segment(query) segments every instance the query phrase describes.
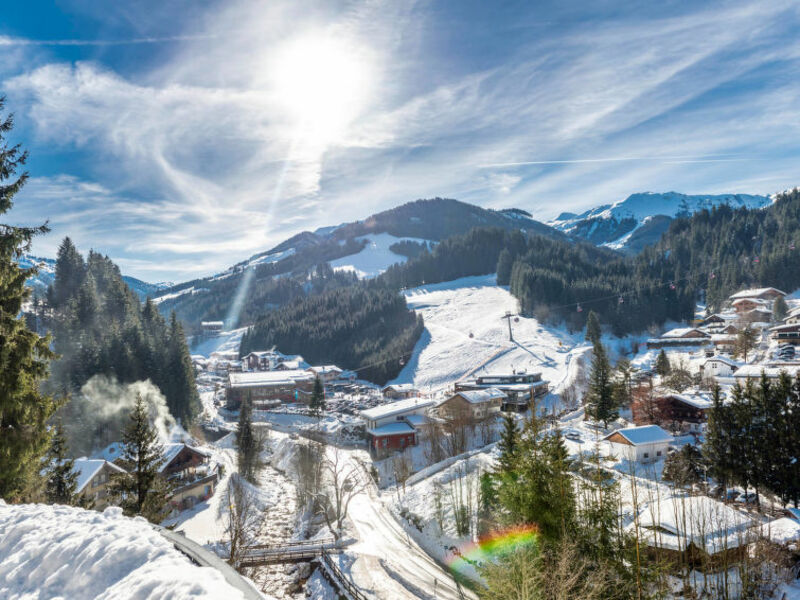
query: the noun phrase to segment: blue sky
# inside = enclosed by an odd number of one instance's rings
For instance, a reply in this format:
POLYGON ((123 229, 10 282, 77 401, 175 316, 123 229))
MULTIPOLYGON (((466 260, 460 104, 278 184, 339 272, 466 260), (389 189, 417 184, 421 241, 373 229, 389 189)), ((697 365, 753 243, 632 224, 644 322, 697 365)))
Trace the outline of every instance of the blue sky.
POLYGON ((18 121, 13 138, 29 147, 31 179, 9 216, 13 222, 36 223, 48 218, 54 232, 36 242, 34 252, 52 256, 61 238, 69 234, 84 251, 92 247, 113 257, 126 273, 148 280, 180 280, 219 271, 300 231, 356 219, 416 198, 445 196, 495 208, 520 207, 542 220, 622 199, 633 192, 674 190, 689 193, 773 193, 799 184, 800 132, 800 6, 795 2, 427 2, 366 0, 362 2, 134 0, 100 3, 89 0, 10 3, 0 24, 0 87, 18 121))

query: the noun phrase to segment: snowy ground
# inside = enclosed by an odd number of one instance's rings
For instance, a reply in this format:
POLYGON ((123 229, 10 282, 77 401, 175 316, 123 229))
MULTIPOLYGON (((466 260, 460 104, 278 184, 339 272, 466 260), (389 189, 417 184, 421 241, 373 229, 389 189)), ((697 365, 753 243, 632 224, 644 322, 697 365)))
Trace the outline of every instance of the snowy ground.
POLYGON ((394 253, 388 248, 399 241, 410 241, 420 243, 427 242, 427 240, 412 238, 399 238, 386 233, 380 233, 357 237, 358 241, 367 240, 367 244, 361 252, 331 261, 331 265, 335 270, 350 271, 355 273, 359 278, 370 278, 375 277, 386 270, 390 266, 397 263, 403 263, 408 259, 404 256, 394 253))
POLYGON ((0 501, 0 597, 8 600, 93 598, 99 600, 144 600, 148 598, 193 599, 243 599, 243 594, 226 582, 221 573, 215 569, 196 566, 150 526, 144 519, 123 517, 121 508, 112 507, 100 512, 58 505, 7 505, 0 501))

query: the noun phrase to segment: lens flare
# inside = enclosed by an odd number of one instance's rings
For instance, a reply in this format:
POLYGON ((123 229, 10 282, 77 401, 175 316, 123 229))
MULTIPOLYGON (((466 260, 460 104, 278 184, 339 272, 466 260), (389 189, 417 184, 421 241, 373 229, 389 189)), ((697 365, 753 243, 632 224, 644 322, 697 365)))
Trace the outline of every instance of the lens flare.
POLYGON ((457 572, 462 572, 467 569, 479 566, 483 563, 500 557, 504 555, 524 548, 535 547, 538 543, 538 529, 535 524, 519 525, 508 529, 495 531, 481 538, 476 542, 470 542, 459 548, 451 548, 452 558, 447 561, 448 567, 457 572))

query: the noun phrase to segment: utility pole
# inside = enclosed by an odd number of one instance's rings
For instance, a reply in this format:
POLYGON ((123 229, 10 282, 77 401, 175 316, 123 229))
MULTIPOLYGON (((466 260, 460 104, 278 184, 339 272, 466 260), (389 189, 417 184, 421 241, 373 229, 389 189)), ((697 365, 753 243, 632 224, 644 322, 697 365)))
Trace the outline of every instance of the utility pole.
POLYGON ((511 324, 511 319, 513 315, 509 312, 507 311, 505 315, 501 318, 507 320, 509 332, 509 341, 514 342, 511 324))

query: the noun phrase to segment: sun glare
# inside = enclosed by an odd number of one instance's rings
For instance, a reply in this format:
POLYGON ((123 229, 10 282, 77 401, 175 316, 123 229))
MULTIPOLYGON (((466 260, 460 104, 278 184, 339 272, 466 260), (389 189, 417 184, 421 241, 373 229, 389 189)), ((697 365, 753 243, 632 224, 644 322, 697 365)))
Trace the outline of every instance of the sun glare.
POLYGON ((363 108, 368 98, 371 80, 370 65, 364 49, 356 47, 343 40, 324 35, 307 35, 289 42, 275 57, 272 72, 273 83, 279 103, 298 124, 306 140, 323 144, 335 141, 363 108))

